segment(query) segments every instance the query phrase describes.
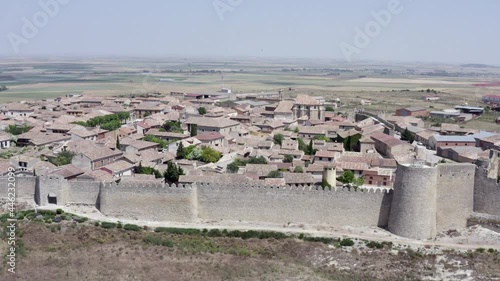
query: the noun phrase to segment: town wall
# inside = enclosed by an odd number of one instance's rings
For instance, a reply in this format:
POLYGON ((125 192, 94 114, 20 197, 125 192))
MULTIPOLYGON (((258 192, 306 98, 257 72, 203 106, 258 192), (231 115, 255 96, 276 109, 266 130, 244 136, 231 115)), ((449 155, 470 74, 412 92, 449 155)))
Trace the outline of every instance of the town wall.
POLYGON ((495 216, 500 217, 500 185, 497 181, 497 178, 487 178, 488 171, 482 167, 478 167, 476 172, 474 188, 474 201, 473 206, 474 212, 478 213, 487 214, 495 216))
POLYGON ((437 169, 433 168, 414 167, 410 166, 398 165, 394 186, 394 193, 388 227, 389 231, 397 235, 417 239, 426 239, 434 237, 436 233, 436 203, 437 191, 436 186, 437 176, 437 169))
POLYGON ((437 232, 445 230, 461 228, 466 228, 467 220, 471 215, 473 211, 474 193, 474 181, 476 166, 472 164, 448 164, 444 165, 440 164, 437 167, 437 192, 436 215, 436 220, 437 232))
POLYGON ((198 185, 197 190, 199 219, 213 221, 224 221, 268 222, 282 224, 295 223, 365 226, 387 226, 392 192, 386 192, 381 190, 351 191, 344 189, 333 190, 311 187, 274 187, 243 185, 231 185, 225 186, 214 184, 198 185))
POLYGON ((196 200, 195 188, 189 186, 161 184, 156 182, 127 182, 121 183, 102 184, 98 209, 105 215, 121 218, 155 221, 188 222, 192 222, 196 221, 196 200))
MULTIPOLYGON (((434 167, 422 167, 398 165, 393 192, 380 189, 357 190, 342 188, 324 190, 318 187, 291 186, 279 187, 228 184, 199 184, 190 186, 161 184, 156 182, 127 182, 107 184, 93 181, 88 182, 68 181, 58 176, 22 177, 16 176, 17 200, 45 206, 49 204, 49 197, 57 199, 57 205, 83 204, 97 207, 104 215, 127 219, 174 222, 227 221, 237 221, 285 224, 291 223, 388 227, 391 232, 401 236, 418 239, 426 239, 434 237, 437 232, 444 230, 465 227, 467 219, 474 212, 500 216, 500 186, 495 179, 488 179, 486 169, 470 164, 441 164, 434 167)), ((7 191, 7 177, 0 180, 0 200, 2 205, 8 196, 7 191)))

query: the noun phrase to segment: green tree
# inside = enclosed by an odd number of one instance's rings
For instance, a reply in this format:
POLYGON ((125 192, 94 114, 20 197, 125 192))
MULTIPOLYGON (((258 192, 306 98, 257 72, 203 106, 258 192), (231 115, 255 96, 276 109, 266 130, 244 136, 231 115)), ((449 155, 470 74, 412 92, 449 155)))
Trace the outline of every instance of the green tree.
POLYGON ((352 137, 349 135, 344 141, 344 149, 347 151, 351 151, 352 147, 352 137))
POLYGON ((279 171, 279 170, 276 170, 269 172, 267 176, 269 178, 282 178, 282 172, 279 171))
POLYGON ((340 181, 341 182, 346 184, 348 183, 352 183, 354 180, 355 176, 353 172, 349 170, 347 170, 343 172, 341 176, 336 179, 340 181))
POLYGON ((234 161, 227 165, 227 168, 226 168, 229 173, 237 173, 239 169, 239 167, 245 166, 247 164, 239 159, 234 160, 234 161))
POLYGON ((331 106, 326 106, 325 111, 332 112, 334 112, 334 108, 331 106))
POLYGON ((413 143, 415 139, 414 138, 413 134, 406 128, 401 135, 401 140, 406 141, 410 143, 413 143))
POLYGON ((293 155, 287 154, 284 156, 284 158, 283 162, 286 163, 292 163, 294 159, 293 155))
POLYGON ((203 147, 202 150, 201 161, 205 162, 206 163, 215 163, 219 161, 221 157, 221 153, 210 147, 203 147))
POLYGON ((284 141, 284 136, 281 134, 276 134, 273 136, 273 140, 275 144, 282 145, 283 139, 284 141))
POLYGON ((176 154, 176 158, 179 159, 184 159, 185 157, 185 150, 184 146, 182 142, 179 142, 179 143, 176 154))
POLYGON ((359 187, 363 185, 364 183, 364 178, 360 177, 355 177, 353 181, 354 182, 352 182, 355 187, 359 187))
POLYGON ((19 135, 27 132, 32 128, 25 124, 20 126, 16 125, 8 125, 8 126, 5 130, 6 132, 11 134, 14 135, 19 135))
POLYGON ((314 155, 316 151, 313 147, 313 142, 312 138, 309 142, 309 144, 307 150, 307 154, 310 155, 314 155))
POLYGON ((190 128, 190 136, 193 137, 197 135, 197 126, 196 124, 192 124, 190 128))
POLYGON ((155 136, 147 134, 147 135, 144 136, 143 140, 145 141, 154 142, 159 144, 160 148, 165 148, 170 144, 167 141, 155 136))
POLYGON ((328 183, 326 179, 323 179, 322 182, 321 187, 322 185, 323 191, 326 187, 327 188, 331 189, 332 186, 328 183))
POLYGON ((182 128, 181 127, 181 122, 179 121, 168 121, 163 124, 161 129, 162 129, 167 132, 179 133, 183 133, 184 132, 182 128))
POLYGON ((161 172, 151 167, 143 167, 141 161, 138 166, 134 168, 134 172, 137 174, 141 174, 154 175, 156 179, 161 178, 162 178, 162 176, 161 172))
POLYGON ((116 149, 120 150, 121 148, 119 137, 118 135, 116 138, 116 149))
POLYGON ((56 157, 49 158, 49 162, 57 166, 61 166, 66 165, 71 163, 73 157, 76 154, 70 151, 62 151, 64 152, 60 152, 56 157))
POLYGON ((247 163, 250 164, 267 164, 268 162, 265 157, 261 156, 257 156, 259 157, 252 157, 248 158, 247 163))
POLYGON ((239 158, 235 159, 232 163, 228 164, 227 169, 230 173, 236 173, 239 169, 239 167, 242 167, 247 165, 248 164, 267 164, 268 162, 265 157, 261 156, 257 156, 259 157, 251 157, 245 160, 246 159, 241 159, 239 158))
POLYGON ((323 140, 327 142, 331 141, 330 140, 326 135, 319 135, 321 136, 316 136, 312 139, 317 140, 323 140))
POLYGON ((299 128, 297 127, 295 127, 294 131, 295 133, 299 133, 299 128))
POLYGON ((304 173, 304 171, 302 167, 301 166, 297 166, 295 167, 293 172, 296 173, 304 173))
POLYGON ((177 182, 179 181, 179 177, 182 175, 184 175, 184 173, 183 169, 170 161, 167 165, 167 169, 164 173, 164 177, 167 181, 176 183, 177 182))
POLYGON ((192 160, 200 160, 202 155, 202 149, 199 147, 192 145, 190 146, 188 146, 185 150, 185 159, 192 160))
POLYGON ((298 147, 299 149, 300 150, 307 154, 308 150, 308 147, 302 138, 297 138, 298 143, 298 147))
POLYGON ((205 107, 200 107, 199 109, 198 107, 198 112, 200 115, 204 115, 207 114, 207 111, 205 107))

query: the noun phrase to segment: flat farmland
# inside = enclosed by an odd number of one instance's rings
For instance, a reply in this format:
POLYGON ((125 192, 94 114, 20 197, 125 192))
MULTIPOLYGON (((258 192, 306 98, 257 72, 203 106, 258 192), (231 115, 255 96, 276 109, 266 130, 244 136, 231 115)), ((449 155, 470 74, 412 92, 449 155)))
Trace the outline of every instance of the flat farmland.
POLYGON ((53 98, 71 93, 108 96, 142 94, 153 92, 168 93, 172 91, 187 92, 214 92, 220 90, 223 85, 237 93, 254 92, 265 92, 293 88, 289 94, 307 93, 314 95, 321 95, 328 99, 340 98, 348 107, 360 107, 360 99, 371 100, 373 104, 366 109, 377 110, 392 110, 398 107, 417 104, 438 109, 443 109, 456 104, 478 104, 482 94, 500 93, 500 69, 463 69, 457 66, 444 65, 364 63, 350 64, 328 60, 305 60, 247 59, 243 60, 215 59, 179 59, 70 59, 32 60, 0 59, 0 85, 6 85, 10 90, 0 92, 0 102, 35 99, 53 98), (421 96, 428 94, 420 90, 435 89, 443 99, 439 102, 429 103, 423 102, 421 96), (462 73, 456 77, 416 74, 407 70, 417 71, 447 71, 451 73, 462 73))

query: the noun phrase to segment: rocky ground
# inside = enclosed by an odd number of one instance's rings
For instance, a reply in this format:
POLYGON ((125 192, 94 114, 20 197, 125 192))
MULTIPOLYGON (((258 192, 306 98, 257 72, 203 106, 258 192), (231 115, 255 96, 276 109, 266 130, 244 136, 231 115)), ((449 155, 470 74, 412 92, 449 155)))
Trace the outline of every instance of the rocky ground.
MULTIPOLYGON (((118 281, 139 280, 500 280, 500 255, 497 250, 488 248, 452 250, 448 248, 428 245, 422 246, 354 239, 337 240, 332 238, 320 239, 302 235, 283 237, 283 234, 262 239, 242 237, 242 231, 235 235, 230 232, 208 231, 184 231, 170 230, 166 232, 156 233, 152 229, 126 230, 115 225, 105 230, 106 225, 90 221, 75 220, 75 216, 68 215, 59 223, 46 218, 21 221, 18 237, 22 242, 15 275, 6 272, 6 265, 2 264, 0 280, 114 280, 118 281)), ((7 252, 6 243, 2 243, 2 257, 7 252)), ((470 230, 485 233, 478 228, 470 230)))

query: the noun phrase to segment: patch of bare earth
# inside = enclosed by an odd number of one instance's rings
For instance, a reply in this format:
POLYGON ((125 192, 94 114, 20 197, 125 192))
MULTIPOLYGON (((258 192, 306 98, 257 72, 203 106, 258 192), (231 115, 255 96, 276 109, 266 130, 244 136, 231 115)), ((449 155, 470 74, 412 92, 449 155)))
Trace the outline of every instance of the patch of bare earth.
POLYGON ((94 226, 89 222, 81 224, 65 221, 59 224, 49 224, 29 222, 21 222, 22 238, 26 254, 18 259, 15 275, 6 272, 6 266, 2 265, 0 280, 38 281, 77 280, 104 280, 109 281, 150 280, 333 280, 493 280, 500 277, 500 254, 494 253, 472 251, 464 253, 446 251, 438 255, 421 253, 413 250, 391 248, 386 244, 383 249, 369 249, 359 240, 353 247, 337 247, 317 242, 306 242, 297 238, 279 239, 248 239, 194 235, 161 234, 148 231, 128 231, 121 229, 105 229, 94 226), (144 237, 151 237, 170 242, 162 246, 156 246, 145 242, 144 237))

